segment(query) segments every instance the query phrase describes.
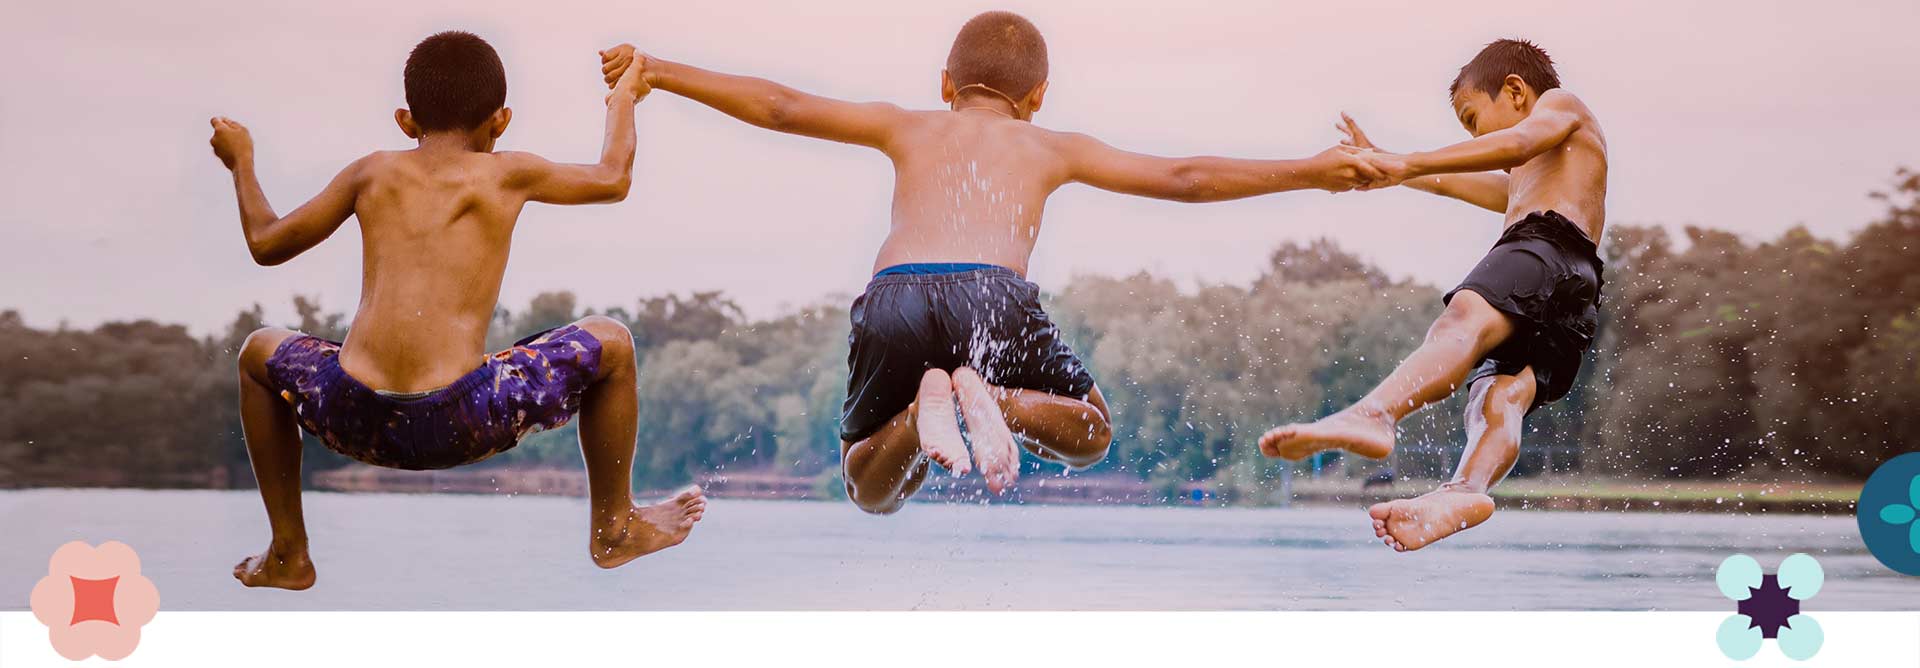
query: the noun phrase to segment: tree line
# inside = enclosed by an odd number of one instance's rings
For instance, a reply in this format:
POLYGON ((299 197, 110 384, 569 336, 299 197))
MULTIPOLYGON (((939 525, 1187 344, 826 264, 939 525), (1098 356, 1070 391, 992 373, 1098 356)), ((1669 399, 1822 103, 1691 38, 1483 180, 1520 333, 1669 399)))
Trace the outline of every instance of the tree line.
MULTIPOLYGON (((1754 476, 1767 480, 1858 479, 1920 438, 1920 174, 1902 170, 1883 194, 1887 214, 1844 239, 1823 239, 1797 227, 1771 240, 1750 241, 1723 230, 1688 226, 1678 238, 1660 226, 1613 225, 1604 244, 1607 283, 1597 344, 1573 394, 1531 416, 1518 475, 1548 471, 1643 479, 1754 476)), ((1286 465, 1260 457, 1254 440, 1269 426, 1326 414, 1356 400, 1416 346, 1439 307, 1439 287, 1390 277, 1345 248, 1319 241, 1279 246, 1258 278, 1246 284, 1208 284, 1189 291, 1145 272, 1122 278, 1079 276, 1047 295, 1048 308, 1097 378, 1114 412, 1114 450, 1094 471, 1166 484, 1204 480, 1237 491, 1271 490, 1286 465)), ((838 458, 837 421, 845 389, 848 315, 842 302, 817 304, 770 318, 751 318, 721 292, 658 296, 615 307, 584 309, 570 292, 539 294, 521 310, 497 309, 488 347, 498 350, 520 336, 597 312, 629 324, 639 353, 640 430, 635 484, 664 487, 710 471, 765 471, 817 478, 829 489, 838 458)), ((241 311, 224 331, 198 338, 181 325, 143 321, 106 323, 92 329, 28 327, 17 311, 0 312, 0 335, 13 347, 0 363, 0 486, 63 485, 221 486, 251 484, 238 420, 233 357, 249 332, 268 323, 257 305, 241 311)), ((1463 441, 1459 397, 1403 422, 1400 450, 1389 463, 1330 455, 1293 465, 1296 473, 1360 477, 1390 466, 1404 476, 1444 476, 1463 441)), ((578 467, 580 456, 571 427, 536 435, 483 467, 578 467)), ((297 322, 277 323, 338 341, 349 318, 296 296, 297 322)), ((349 464, 309 440, 305 464, 310 472, 349 464)))

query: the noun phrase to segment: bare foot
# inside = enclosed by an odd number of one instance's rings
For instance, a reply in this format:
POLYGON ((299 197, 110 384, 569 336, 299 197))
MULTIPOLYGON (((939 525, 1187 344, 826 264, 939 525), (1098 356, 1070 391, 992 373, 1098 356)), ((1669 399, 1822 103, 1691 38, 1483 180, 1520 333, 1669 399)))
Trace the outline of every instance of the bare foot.
POLYGON ((1013 486, 1018 476, 1020 459, 1020 451, 1011 433, 992 389, 976 371, 968 367, 962 367, 953 373, 953 386, 959 398, 960 407, 965 418, 973 453, 979 464, 989 489, 998 495, 1013 486))
POLYGON ((690 486, 668 499, 651 505, 632 508, 611 527, 597 527, 590 543, 590 556, 599 567, 610 569, 623 565, 639 557, 678 545, 684 541, 693 527, 704 515, 706 500, 699 486, 690 486))
POLYGON ((263 553, 245 558, 234 567, 233 576, 247 587, 272 587, 298 591, 310 588, 316 582, 316 572, 305 548, 281 548, 275 544, 263 553))
POLYGON ((1382 459, 1390 455, 1394 447, 1395 436, 1394 421, 1384 414, 1375 416, 1350 408, 1310 423, 1297 423, 1275 428, 1260 438, 1260 450, 1269 457, 1297 460, 1325 450, 1342 449, 1367 458, 1382 459))
POLYGON ((1417 550, 1460 531, 1471 528, 1487 520, 1495 510, 1494 500, 1486 494, 1455 486, 1450 483, 1430 493, 1414 498, 1375 504, 1369 510, 1376 535, 1397 551, 1417 550))
POLYGON ((923 376, 914 406, 915 424, 922 452, 956 476, 963 476, 972 471, 972 463, 961 435, 955 412, 954 387, 948 374, 940 369, 929 369, 923 376))

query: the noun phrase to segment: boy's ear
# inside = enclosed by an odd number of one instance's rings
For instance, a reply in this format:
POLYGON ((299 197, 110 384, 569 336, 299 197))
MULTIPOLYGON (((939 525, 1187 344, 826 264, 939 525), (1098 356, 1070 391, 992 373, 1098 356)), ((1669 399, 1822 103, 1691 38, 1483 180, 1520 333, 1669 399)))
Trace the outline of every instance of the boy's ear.
POLYGON ((1048 88, 1049 82, 1044 80, 1031 90, 1026 97, 1023 104, 1028 115, 1030 116, 1041 108, 1043 104, 1045 94, 1048 88))
POLYGON ((1516 110, 1524 110, 1528 99, 1533 91, 1523 78, 1516 74, 1508 74, 1503 81, 1502 92, 1513 104, 1516 110))
POLYGON ((410 110, 403 108, 399 108, 394 111, 394 116, 396 123, 407 137, 417 139, 421 136, 420 129, 412 117, 410 110))
POLYGON ((940 75, 941 81, 941 98, 944 103, 951 104, 957 96, 957 89, 947 70, 943 68, 940 75))
POLYGON ((498 139, 505 131, 510 123, 512 115, 511 109, 507 107, 503 107, 495 111, 489 122, 489 129, 491 138, 498 139))

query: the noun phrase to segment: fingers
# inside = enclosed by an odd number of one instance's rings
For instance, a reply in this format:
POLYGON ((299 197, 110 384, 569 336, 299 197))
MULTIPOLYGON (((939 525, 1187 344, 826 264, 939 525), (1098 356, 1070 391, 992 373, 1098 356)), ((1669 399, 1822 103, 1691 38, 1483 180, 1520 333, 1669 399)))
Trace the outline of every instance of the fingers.
POLYGON ((1361 180, 1365 182, 1361 185, 1369 185, 1384 182, 1388 178, 1386 172, 1368 160, 1358 159, 1355 166, 1356 171, 1361 180))
POLYGON ((632 59, 630 55, 621 55, 610 58, 603 57, 603 63, 602 68, 603 74, 609 74, 623 69, 630 63, 632 59))
POLYGON ((630 58, 635 51, 635 47, 627 43, 623 43, 598 52, 604 62, 617 58, 630 58))

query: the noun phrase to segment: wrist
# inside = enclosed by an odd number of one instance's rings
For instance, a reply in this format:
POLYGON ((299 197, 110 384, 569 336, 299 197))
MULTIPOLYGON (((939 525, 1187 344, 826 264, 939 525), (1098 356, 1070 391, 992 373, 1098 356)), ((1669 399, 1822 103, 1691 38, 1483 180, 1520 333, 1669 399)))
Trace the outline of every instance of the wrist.
POLYGON ((612 92, 606 98, 607 105, 610 107, 623 104, 629 107, 637 105, 639 97, 629 90, 620 89, 612 92))
POLYGON ((642 79, 650 88, 663 88, 670 85, 668 73, 675 64, 651 56, 639 55, 635 57, 639 62, 644 64, 642 79))
POLYGON ((1413 179, 1431 175, 1433 171, 1429 153, 1419 152, 1405 155, 1406 179, 1413 179))

